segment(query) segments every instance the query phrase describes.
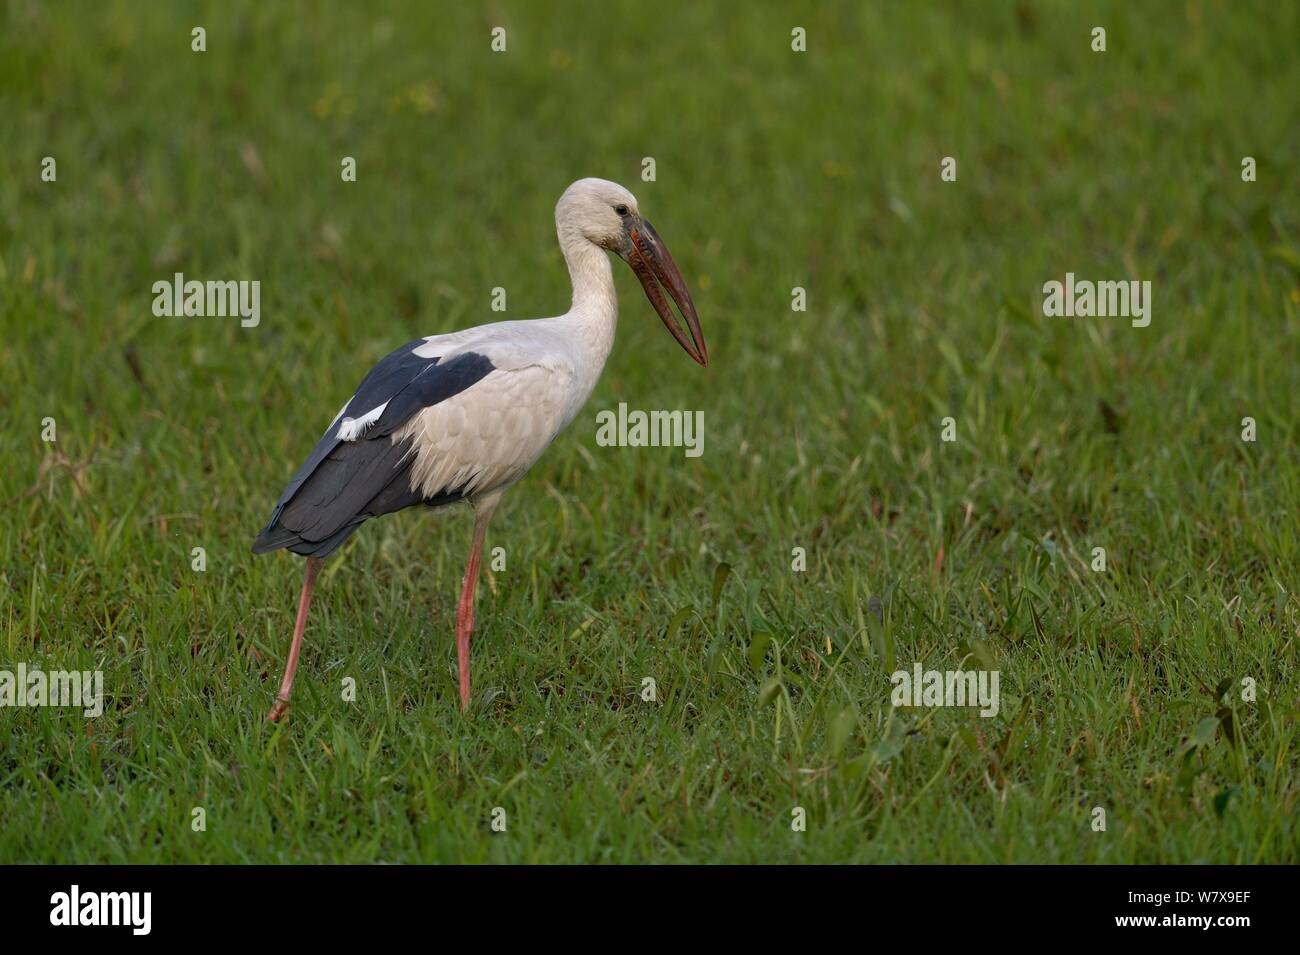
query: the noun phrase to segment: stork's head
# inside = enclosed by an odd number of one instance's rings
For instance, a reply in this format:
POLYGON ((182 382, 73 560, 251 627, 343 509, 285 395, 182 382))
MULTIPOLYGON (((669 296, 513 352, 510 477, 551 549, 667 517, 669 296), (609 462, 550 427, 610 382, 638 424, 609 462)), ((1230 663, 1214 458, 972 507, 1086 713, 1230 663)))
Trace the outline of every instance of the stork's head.
POLYGON ((685 351, 701 365, 708 365, 707 348, 692 297, 666 246, 649 221, 641 216, 635 197, 625 188, 611 181, 587 177, 571 184, 556 205, 556 222, 561 241, 579 237, 617 255, 629 264, 641 282, 648 298, 669 331, 685 351), (676 304, 686 324, 689 335, 681 328, 665 295, 665 290, 676 304))

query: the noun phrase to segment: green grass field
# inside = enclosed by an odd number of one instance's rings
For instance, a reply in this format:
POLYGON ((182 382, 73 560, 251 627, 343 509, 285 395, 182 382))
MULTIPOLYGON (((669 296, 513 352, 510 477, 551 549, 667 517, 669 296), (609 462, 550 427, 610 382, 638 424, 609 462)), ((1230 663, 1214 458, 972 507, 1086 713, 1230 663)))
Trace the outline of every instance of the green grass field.
POLYGON ((0 449, 0 668, 103 669, 105 714, 58 708, 0 708, 0 862, 1297 862, 1298 331, 1300 327, 1299 65, 1295 3, 825 3, 716 11, 697 3, 406 5, 43 3, 0 4, 0 449), (264 723, 288 648, 302 561, 248 551, 288 478, 372 363, 410 339, 489 321, 561 314, 570 294, 552 223, 556 197, 583 175, 623 181, 670 245, 695 296, 713 360, 701 371, 671 341, 621 262, 619 338, 589 407, 504 501, 488 538, 507 558, 480 586, 472 711, 458 712, 452 630, 471 513, 409 511, 371 523, 325 565, 287 723, 264 723), (595 416, 618 406, 704 411, 705 453, 597 446, 595 416), (1153 282, 1152 320, 1043 317, 1041 286, 1065 275, 1153 282), (889 674, 913 667, 1000 671, 1001 711, 893 707, 889 674), (151 285, 172 276, 261 281, 261 320, 154 317, 151 285), (489 309, 496 286, 509 290, 505 316, 489 309), (940 181, 942 157, 957 158, 957 182, 940 181), (341 181, 341 157, 356 157, 357 182, 341 181), (507 52, 490 50, 492 27, 507 28, 507 52), (792 27, 807 29, 807 52, 791 51, 792 27), (1107 52, 1091 50, 1092 27, 1107 28, 1107 52), (192 27, 206 28, 206 52, 191 51, 192 27))

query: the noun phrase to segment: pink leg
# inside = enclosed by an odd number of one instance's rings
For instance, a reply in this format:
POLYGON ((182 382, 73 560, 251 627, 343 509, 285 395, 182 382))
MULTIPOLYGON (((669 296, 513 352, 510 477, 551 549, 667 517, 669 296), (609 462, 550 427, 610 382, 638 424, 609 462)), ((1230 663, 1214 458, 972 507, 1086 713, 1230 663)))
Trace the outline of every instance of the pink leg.
POLYGON ((300 654, 307 616, 316 577, 323 562, 323 558, 307 558, 304 579, 291 647, 280 689, 275 703, 268 714, 267 719, 272 722, 278 721, 285 714, 300 654))
POLYGON ((459 674, 459 688, 462 713, 468 709, 470 701, 470 651, 469 640, 474 622, 474 605, 481 554, 487 527, 497 502, 496 498, 476 504, 476 515, 471 552, 467 566, 458 607, 456 634, 459 674))

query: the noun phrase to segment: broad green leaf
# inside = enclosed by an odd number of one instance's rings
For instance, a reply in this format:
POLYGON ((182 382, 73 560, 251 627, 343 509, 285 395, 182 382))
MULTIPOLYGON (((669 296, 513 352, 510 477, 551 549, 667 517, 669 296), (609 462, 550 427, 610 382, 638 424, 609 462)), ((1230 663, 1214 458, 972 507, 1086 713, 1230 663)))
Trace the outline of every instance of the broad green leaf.
POLYGON ((773 639, 770 633, 760 631, 752 635, 748 651, 748 660, 752 673, 757 674, 761 671, 768 648, 772 645, 773 639))
POLYGON ((857 727, 857 714, 852 706, 845 706, 831 719, 828 729, 828 742, 832 758, 838 758, 842 752, 852 732, 857 727))
POLYGON ((730 573, 731 575, 732 568, 730 564, 724 561, 718 564, 714 576, 711 595, 712 604, 715 609, 718 606, 722 590, 730 573))
POLYGON ((669 621, 666 632, 666 639, 670 642, 674 640, 679 630, 690 616, 695 613, 693 606, 686 606, 677 611, 669 621))
POLYGON ((1213 743, 1220 722, 1218 716, 1209 716, 1202 719, 1197 725, 1191 736, 1190 742, 1193 747, 1207 746, 1213 743))

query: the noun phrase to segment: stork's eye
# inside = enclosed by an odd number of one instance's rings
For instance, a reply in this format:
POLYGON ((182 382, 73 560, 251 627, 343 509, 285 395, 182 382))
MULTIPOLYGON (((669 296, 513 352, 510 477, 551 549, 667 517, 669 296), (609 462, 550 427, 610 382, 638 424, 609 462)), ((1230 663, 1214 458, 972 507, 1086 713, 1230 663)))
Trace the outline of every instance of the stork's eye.
POLYGON ((623 204, 619 204, 614 207, 617 214, 621 217, 625 217, 629 214, 629 210, 627 206, 623 204))

